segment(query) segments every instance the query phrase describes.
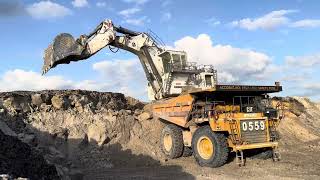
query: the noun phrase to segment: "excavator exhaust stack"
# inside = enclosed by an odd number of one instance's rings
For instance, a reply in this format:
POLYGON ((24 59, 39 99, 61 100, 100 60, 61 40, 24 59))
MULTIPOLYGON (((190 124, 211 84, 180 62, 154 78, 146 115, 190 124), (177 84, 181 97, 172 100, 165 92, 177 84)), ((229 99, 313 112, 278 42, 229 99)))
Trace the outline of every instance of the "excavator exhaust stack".
POLYGON ((42 74, 46 73, 51 69, 55 67, 59 64, 68 64, 72 61, 77 61, 84 58, 83 52, 84 52, 85 47, 86 46, 81 44, 80 40, 75 40, 73 36, 67 33, 62 33, 55 37, 53 43, 49 45, 49 47, 45 50, 44 55, 44 64, 42 70, 42 74))

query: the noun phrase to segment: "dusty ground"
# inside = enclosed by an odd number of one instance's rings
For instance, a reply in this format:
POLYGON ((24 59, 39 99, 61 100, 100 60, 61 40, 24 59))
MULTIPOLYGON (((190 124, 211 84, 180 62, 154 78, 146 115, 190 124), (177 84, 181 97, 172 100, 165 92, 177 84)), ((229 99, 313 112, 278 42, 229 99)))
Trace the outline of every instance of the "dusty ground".
MULTIPOLYGON (((286 98, 286 118, 280 123, 281 143, 280 150, 282 157, 281 162, 272 162, 272 160, 247 159, 246 167, 238 167, 232 157, 225 166, 218 168, 205 168, 198 166, 192 156, 173 160, 165 159, 159 149, 159 135, 163 124, 150 116, 147 112, 148 106, 143 108, 144 104, 120 94, 112 93, 103 93, 84 91, 43 91, 41 92, 26 92, 0 93, 0 130, 20 140, 20 144, 17 140, 17 149, 28 145, 42 158, 56 167, 56 174, 63 179, 320 179, 320 113, 319 106, 305 98, 286 98)), ((15 162, 22 163, 21 158, 10 157, 6 157, 6 163, 0 161, 0 170, 0 174, 10 174, 15 177, 24 176, 20 167, 8 162, 15 162), (10 170, 1 168, 5 164, 10 166, 10 170)), ((34 173, 39 173, 37 169, 30 167, 34 173)), ((45 179, 45 174, 38 179, 45 179)), ((21 151, 19 157, 25 153, 21 151)), ((3 153, 0 157, 5 157, 3 153)), ((32 175, 27 177, 32 179, 32 175)))
POLYGON ((130 151, 119 151, 114 153, 114 161, 119 161, 113 168, 97 169, 89 169, 85 170, 86 174, 85 179, 128 179, 132 178, 137 179, 190 179, 320 179, 320 165, 319 161, 320 157, 320 141, 317 140, 312 142, 295 144, 296 145, 283 145, 280 149, 282 160, 278 162, 274 162, 271 160, 247 159, 246 166, 244 167, 238 167, 233 159, 227 164, 219 168, 207 168, 199 167, 192 156, 191 157, 181 158, 174 160, 168 160, 167 162, 150 164, 150 159, 147 157, 132 155, 130 151))

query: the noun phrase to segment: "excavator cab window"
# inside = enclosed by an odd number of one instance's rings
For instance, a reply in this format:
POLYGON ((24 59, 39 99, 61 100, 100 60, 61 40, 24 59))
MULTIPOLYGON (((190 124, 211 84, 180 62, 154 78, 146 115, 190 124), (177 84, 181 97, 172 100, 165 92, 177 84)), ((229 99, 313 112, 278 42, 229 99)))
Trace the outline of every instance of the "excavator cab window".
POLYGON ((209 75, 205 75, 205 82, 207 87, 211 87, 212 85, 212 78, 211 77, 213 76, 209 75))
POLYGON ((175 69, 182 69, 182 65, 180 57, 180 55, 176 54, 172 54, 172 62, 175 69))
POLYGON ((163 65, 163 69, 164 73, 166 73, 170 71, 171 69, 170 58, 165 58, 164 56, 162 59, 163 65))
POLYGON ((186 57, 185 55, 181 55, 181 59, 182 67, 185 68, 187 66, 186 57))

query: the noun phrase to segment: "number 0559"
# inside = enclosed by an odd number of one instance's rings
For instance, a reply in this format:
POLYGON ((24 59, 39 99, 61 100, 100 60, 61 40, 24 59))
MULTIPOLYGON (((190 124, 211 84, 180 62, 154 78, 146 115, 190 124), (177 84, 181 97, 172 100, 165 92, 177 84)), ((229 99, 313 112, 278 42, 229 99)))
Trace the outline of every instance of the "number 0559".
POLYGON ((265 130, 265 121, 261 121, 263 120, 259 121, 245 121, 241 122, 241 127, 243 131, 250 131, 257 130, 255 131, 261 130, 265 130))

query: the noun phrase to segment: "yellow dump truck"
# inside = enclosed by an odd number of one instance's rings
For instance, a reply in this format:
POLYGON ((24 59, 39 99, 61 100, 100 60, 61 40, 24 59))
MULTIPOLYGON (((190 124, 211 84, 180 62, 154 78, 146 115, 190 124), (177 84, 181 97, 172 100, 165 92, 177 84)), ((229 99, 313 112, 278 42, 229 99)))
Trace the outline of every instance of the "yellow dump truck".
POLYGON ((187 92, 175 97, 155 102, 152 107, 154 115, 166 123, 161 135, 161 147, 164 154, 171 158, 176 158, 193 154, 200 166, 218 167, 224 165, 227 161, 230 152, 235 152, 237 162, 240 166, 245 164, 244 151, 254 149, 260 152, 260 157, 265 158, 272 158, 275 160, 280 160, 280 155, 277 150, 278 144, 278 135, 276 128, 281 118, 281 114, 279 114, 277 108, 273 108, 268 93, 280 92, 282 88, 277 82, 274 86, 257 86, 235 85, 217 85, 213 88, 205 90, 196 90, 187 92))
POLYGON ((276 150, 278 145, 276 127, 279 122, 280 117, 276 109, 271 108, 267 93, 280 92, 282 88, 278 83, 274 86, 252 86, 230 85, 218 85, 218 72, 212 65, 200 65, 187 59, 187 52, 176 50, 169 50, 154 33, 150 33, 133 31, 119 26, 115 26, 111 20, 104 20, 91 33, 82 35, 76 39, 70 33, 62 33, 55 37, 53 41, 44 52, 44 64, 42 70, 44 74, 57 65, 86 60, 108 46, 112 52, 116 52, 120 49, 133 53, 139 58, 148 83, 147 87, 149 100, 157 102, 153 105, 153 114, 168 124, 162 131, 161 139, 163 152, 170 158, 175 158, 189 155, 193 153, 200 165, 215 167, 223 165, 226 161, 230 151, 235 152, 239 164, 244 165, 243 150, 256 149, 262 150, 266 157, 271 156, 276 160, 280 157, 276 150))

